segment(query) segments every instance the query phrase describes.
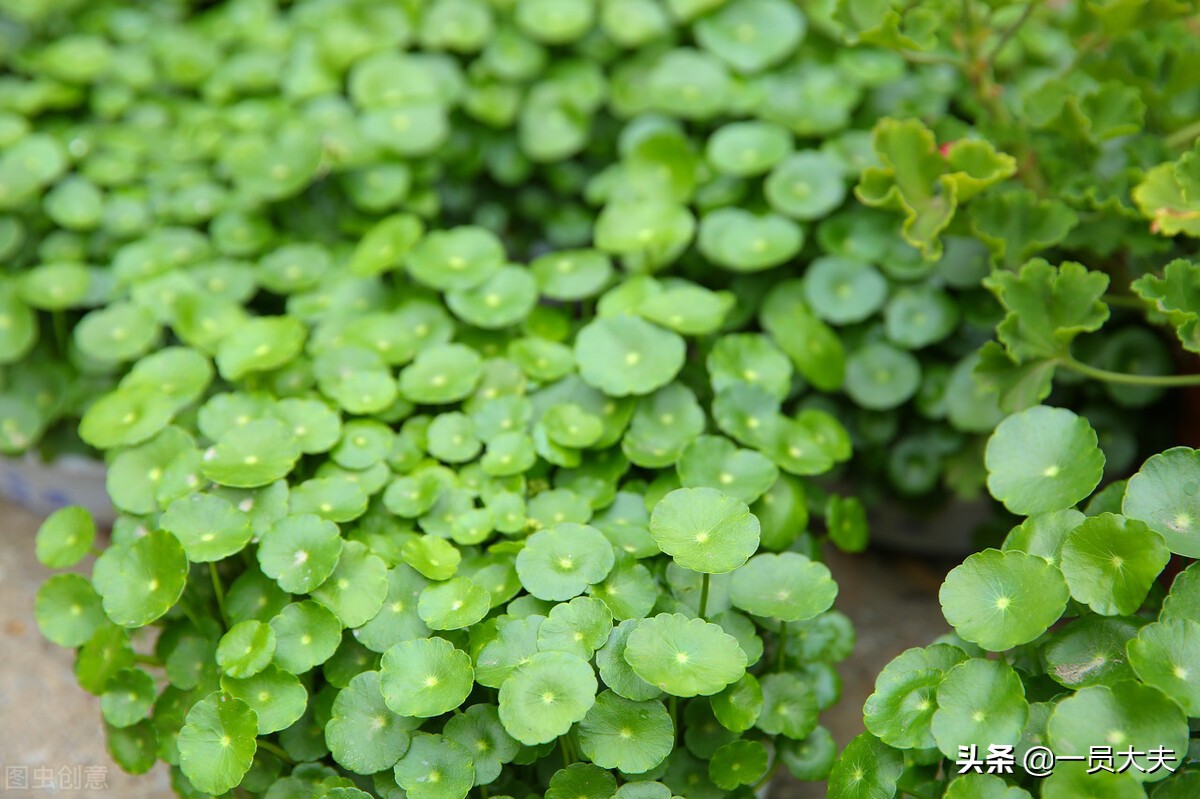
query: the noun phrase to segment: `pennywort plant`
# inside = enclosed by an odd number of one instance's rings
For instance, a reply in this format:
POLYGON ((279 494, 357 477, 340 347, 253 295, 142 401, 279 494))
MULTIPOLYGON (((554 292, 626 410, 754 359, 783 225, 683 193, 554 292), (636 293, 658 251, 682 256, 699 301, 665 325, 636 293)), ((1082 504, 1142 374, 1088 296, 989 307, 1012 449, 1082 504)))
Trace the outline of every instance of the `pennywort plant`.
POLYGON ((830 796, 983 797, 1186 797, 1198 790, 1195 719, 1200 713, 1196 666, 1200 661, 1200 532, 1196 490, 1200 476, 1200 452, 1180 446, 1150 457, 1128 481, 1112 482, 1096 493, 1105 461, 1089 422, 1066 409, 1038 405, 1006 418, 991 436, 986 451, 989 491, 1021 520, 999 547, 974 554, 949 573, 939 593, 943 611, 954 632, 929 646, 907 650, 885 668, 863 710, 867 732, 849 745, 830 778, 830 796), (1008 750, 1016 768, 994 768, 994 747, 1008 750), (1027 754, 1045 748, 1059 758, 1054 764, 1027 754))

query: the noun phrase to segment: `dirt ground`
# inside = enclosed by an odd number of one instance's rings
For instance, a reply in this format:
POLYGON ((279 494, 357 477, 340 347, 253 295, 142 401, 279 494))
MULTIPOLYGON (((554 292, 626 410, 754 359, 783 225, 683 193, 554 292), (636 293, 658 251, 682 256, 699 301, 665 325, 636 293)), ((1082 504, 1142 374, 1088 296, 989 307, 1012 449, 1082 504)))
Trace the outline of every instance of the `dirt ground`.
MULTIPOLYGON (((132 778, 114 765, 106 752, 98 700, 77 686, 73 673, 73 653, 43 640, 35 626, 33 608, 36 590, 49 573, 34 557, 34 536, 40 519, 20 508, 0 500, 0 796, 45 797, 70 794, 127 799, 169 799, 172 795, 163 765, 146 775, 132 778)), ((911 558, 875 554, 848 556, 834 552, 828 563, 842 590, 835 606, 852 618, 858 635, 855 653, 842 667, 843 700, 822 718, 841 747, 862 730, 860 706, 873 689, 874 675, 894 656, 908 647, 922 645, 946 630, 935 594, 946 569, 911 558)), ((804 784, 781 777, 773 787, 772 799, 813 799, 826 795, 822 785, 804 784)))

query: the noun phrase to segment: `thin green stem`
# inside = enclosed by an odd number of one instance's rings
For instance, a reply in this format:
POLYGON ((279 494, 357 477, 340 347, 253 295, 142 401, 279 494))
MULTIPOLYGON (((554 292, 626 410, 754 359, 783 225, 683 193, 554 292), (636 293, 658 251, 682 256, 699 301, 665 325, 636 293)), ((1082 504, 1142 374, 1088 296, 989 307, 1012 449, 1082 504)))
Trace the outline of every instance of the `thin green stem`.
POLYGON ((289 764, 294 764, 293 759, 280 747, 269 741, 259 738, 257 742, 258 747, 274 755, 289 764))
POLYGON ((1147 310, 1148 306, 1144 300, 1139 297, 1131 295, 1105 294, 1103 298, 1104 303, 1111 306, 1140 310, 1147 310))
POLYGON ((1058 361, 1061 366, 1091 378, 1117 384, 1152 387, 1174 387, 1200 385, 1200 374, 1168 375, 1139 375, 1112 371, 1092 366, 1067 355, 1058 361))
POLYGON ((776 774, 780 765, 780 761, 777 754, 775 761, 767 772, 759 782, 754 785, 753 790, 757 792, 770 783, 776 774))
POLYGON ((226 608, 224 590, 217 570, 215 562, 209 561, 209 568, 213 586, 214 594, 220 615, 223 624, 228 627, 229 617, 226 608))
POLYGON ((134 662, 144 665, 160 667, 164 664, 160 659, 152 655, 139 654, 135 653, 134 658, 134 662))
POLYGON ((710 589, 710 574, 704 573, 702 576, 702 582, 698 613, 698 618, 705 619, 710 589))
POLYGON ((678 698, 672 694, 668 703, 670 716, 672 721, 673 727, 677 736, 680 733, 678 721, 678 698))
POLYGON ((197 616, 194 608, 187 602, 181 602, 178 606, 197 631, 203 630, 204 626, 201 621, 199 616, 197 616))
POLYGON ((1041 0, 1030 0, 1025 7, 1020 17, 1008 28, 1004 32, 991 51, 984 60, 990 69, 994 68, 996 60, 1004 48, 1031 17, 1033 13, 1040 4, 1041 0))
POLYGON ((574 761, 569 748, 567 740, 565 735, 559 737, 560 749, 564 764, 565 767, 572 765, 574 761))
POLYGON ((65 358, 68 356, 68 340, 67 323, 65 312, 61 310, 56 310, 52 312, 52 323, 56 345, 61 355, 65 358))
POLYGON ((786 621, 781 621, 778 637, 777 672, 784 672, 786 663, 786 647, 788 627, 786 621))
POLYGON ((1193 122, 1166 136, 1165 142, 1170 149, 1187 147, 1193 144, 1200 135, 1200 119, 1193 122))

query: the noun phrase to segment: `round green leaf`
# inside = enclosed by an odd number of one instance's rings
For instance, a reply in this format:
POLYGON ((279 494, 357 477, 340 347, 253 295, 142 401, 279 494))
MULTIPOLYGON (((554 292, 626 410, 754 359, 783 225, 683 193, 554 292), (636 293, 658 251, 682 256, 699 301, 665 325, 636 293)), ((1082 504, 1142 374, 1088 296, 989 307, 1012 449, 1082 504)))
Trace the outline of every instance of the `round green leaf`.
POLYGON ((520 744, 507 734, 500 720, 497 707, 493 705, 479 704, 467 708, 465 712, 457 714, 446 723, 443 733, 447 738, 458 743, 472 755, 476 784, 485 785, 497 779, 502 771, 503 765, 512 761, 520 751, 520 744))
POLYGON ((491 597, 487 590, 466 577, 456 577, 444 582, 430 584, 421 592, 418 602, 418 615, 431 630, 448 630, 465 628, 474 625, 486 616, 491 606, 491 597))
POLYGON ((731 791, 742 785, 755 785, 766 773, 768 762, 768 752, 760 742, 740 740, 732 742, 717 749, 710 761, 708 771, 710 780, 716 785, 724 790, 731 791))
POLYGON ((268 624, 255 620, 247 620, 234 625, 220 638, 216 653, 216 662, 223 672, 233 678, 239 679, 251 676, 260 672, 267 667, 274 655, 276 644, 275 632, 268 624))
POLYGON ((246 703, 225 693, 215 692, 201 700, 191 708, 177 739, 180 767, 187 778, 198 790, 214 795, 224 793, 239 785, 252 763, 256 749, 257 723, 255 714, 246 703))
POLYGON ((329 659, 341 643, 341 624, 331 611, 316 602, 308 600, 289 604, 269 621, 276 634, 275 663, 284 670, 296 674, 301 674, 329 659))
POLYGON ((597 295, 607 286, 613 275, 611 259, 605 254, 595 250, 565 250, 542 255, 532 261, 529 268, 537 282, 541 294, 551 299, 570 302, 582 300, 597 295))
POLYGON ((698 247, 705 257, 720 266, 735 272, 756 272, 778 266, 793 259, 799 252, 805 240, 803 228, 793 220, 773 213, 757 214, 736 207, 724 207, 707 212, 702 219, 699 232, 698 247))
POLYGON ((411 733, 417 726, 417 721, 397 716, 387 707, 382 696, 380 672, 367 670, 353 677, 347 687, 339 692, 333 702, 330 718, 325 727, 325 740, 335 761, 340 765, 357 774, 370 774, 392 768, 409 747, 411 733))
POLYGON ((300 514, 285 517, 274 523, 261 541, 257 551, 257 558, 263 573, 277 582, 282 589, 294 594, 305 594, 319 586, 332 574, 341 554, 343 544, 338 528, 334 523, 310 514, 300 514))
POLYGON ((113 727, 122 728, 130 727, 145 719, 154 704, 157 694, 154 679, 146 672, 139 669, 125 669, 115 674, 109 681, 105 691, 101 698, 101 709, 105 722, 113 727))
POLYGON ((400 390, 404 397, 413 403, 438 405, 460 401, 470 395, 482 374, 482 359, 477 352, 461 344, 443 344, 426 348, 419 352, 415 361, 400 373, 400 390))
POLYGON ((1200 558, 1200 453, 1186 447, 1175 447, 1162 453, 1151 456, 1128 482, 1122 506, 1124 516, 1144 522, 1163 537, 1172 552, 1191 558, 1200 558))
POLYGON ((445 713, 461 705, 471 691, 474 675, 470 657, 443 638, 426 638, 397 643, 384 653, 381 668, 381 689, 387 706, 401 716, 427 718, 445 713))
POLYGON ((746 504, 711 488, 685 488, 672 491, 655 506, 650 519, 649 530, 662 551, 672 556, 679 565, 695 571, 716 574, 729 572, 741 566, 758 548, 760 533, 758 520, 750 513, 746 504))
POLYGON ((498 329, 517 324, 530 313, 537 301, 538 289, 534 277, 524 268, 513 266, 505 266, 473 288, 452 291, 446 294, 446 302, 451 311, 461 320, 482 329, 498 329))
POLYGON ((564 523, 537 532, 530 536, 516 558, 516 569, 522 585, 536 598, 555 601, 564 601, 579 595, 590 585, 602 581, 616 564, 612 546, 601 532, 590 526, 572 523, 564 523))
POLYGON ((407 271, 417 281, 440 291, 465 290, 481 285, 500 270, 506 259, 502 243, 494 233, 483 228, 467 226, 447 230, 430 232, 413 247, 406 260, 407 271))
POLYGON ((975 745, 986 751, 989 745, 1015 745, 1020 741, 1029 713, 1023 684, 1016 671, 1003 662, 975 658, 964 661, 949 670, 938 687, 936 697, 938 709, 933 714, 931 727, 934 738, 943 754, 952 759, 957 758, 960 746, 975 745))
POLYGON ((374 617, 380 610, 388 590, 386 563, 359 541, 345 541, 333 572, 320 586, 310 592, 312 598, 332 611, 345 628, 359 627, 374 617))
POLYGON ((171 502, 160 519, 159 526, 174 535, 183 546, 189 560, 195 563, 219 561, 242 550, 250 540, 253 534, 248 517, 226 500, 213 494, 191 494, 171 502))
POLYGON ((58 574, 49 578, 39 587, 36 597, 34 611, 38 628, 47 639, 60 646, 74 648, 84 645, 100 626, 108 622, 102 606, 100 597, 87 579, 77 574, 58 574))
POLYGON ((222 377, 231 381, 240 379, 251 373, 269 371, 280 368, 294 359, 303 347, 307 332, 301 320, 288 316, 275 317, 261 317, 248 320, 234 329, 222 339, 217 351, 216 362, 222 377))
POLYGON ((939 598, 945 617, 962 638, 992 651, 1002 651, 1034 640, 1060 618, 1071 595, 1060 571, 1043 558, 1022 552, 989 549, 972 555, 948 574, 939 592, 939 598))
POLYGON ((1059 756, 1087 756, 1095 746, 1111 746, 1115 752, 1131 748, 1143 754, 1133 757, 1135 766, 1127 772, 1140 782, 1153 782, 1170 776, 1170 772, 1161 768, 1151 771, 1150 760, 1143 753, 1161 747, 1183 761, 1188 747, 1188 727, 1184 711, 1157 688, 1130 681, 1123 681, 1111 686, 1099 685, 1082 688, 1057 703, 1047 725, 1047 745, 1059 756))
POLYGON ((699 619, 689 619, 681 614, 664 614, 647 619, 639 620, 628 638, 624 657, 637 675, 649 683, 672 695, 686 697, 715 694, 744 675, 747 658, 735 639, 718 626, 699 619))
POLYGON ((299 446, 286 424, 275 419, 256 419, 224 433, 214 446, 204 452, 201 467, 204 476, 219 484, 232 487, 251 488, 265 485, 283 477, 291 471, 301 454, 299 446))
POLYGON ((1068 534, 1063 545, 1061 568, 1073 598, 1103 615, 1133 615, 1141 605, 1154 581, 1170 559, 1170 553, 1161 536, 1139 521, 1110 513, 1105 513, 1086 519, 1068 534))
POLYGON ((294 674, 285 671, 274 665, 269 665, 263 671, 243 679, 235 679, 228 676, 221 677, 221 686, 223 690, 246 703, 256 713, 258 734, 264 735, 290 728, 303 716, 308 702, 307 691, 294 674))
POLYGON ((594 652, 606 643, 612 628, 612 615, 605 603, 598 599, 587 597, 576 597, 568 602, 555 606, 538 630, 537 643, 539 651, 561 651, 571 653, 584 660, 590 660, 594 652))
POLYGON ((846 360, 845 389, 857 405, 872 410, 888 410, 900 406, 914 395, 920 386, 921 370, 919 362, 912 354, 883 343, 873 343, 860 348, 846 360))
POLYGON ((897 783, 905 769, 904 759, 901 752, 887 746, 870 734, 863 733, 849 743, 834 766, 829 776, 827 795, 829 799, 877 799, 894 796, 897 789, 897 783))
POLYGON ((79 562, 90 550, 95 539, 96 528, 90 512, 86 508, 75 506, 68 506, 54 512, 41 524, 36 537, 36 556, 41 563, 50 568, 67 568, 79 562))
POLYGON ((843 202, 847 193, 841 167, 832 156, 816 151, 802 151, 789 156, 774 167, 764 183, 764 192, 770 205, 781 213, 799 220, 812 220, 826 216, 843 202))
POLYGON ((624 698, 609 690, 601 693, 593 706, 579 724, 578 733, 581 750, 588 759, 602 768, 618 769, 627 774, 640 774, 651 770, 665 760, 674 747, 675 731, 670 716, 662 703, 656 700, 638 702, 624 698))
POLYGON ((778 469, 770 460, 757 451, 741 449, 723 437, 702 435, 692 441, 682 452, 677 467, 681 485, 688 488, 703 487, 713 488, 729 496, 748 504, 754 502, 768 490, 778 477, 778 469))
POLYGON ((1196 664, 1200 664, 1200 624, 1189 620, 1167 620, 1148 625, 1140 630, 1136 638, 1128 642, 1128 654, 1130 663, 1139 678, 1145 683, 1159 689, 1178 703, 1190 717, 1200 717, 1200 675, 1196 664))
POLYGON ((573 724, 582 720, 596 700, 597 681, 590 665, 576 656, 563 652, 538 652, 517 668, 501 685, 499 695, 499 714, 505 729, 513 738, 528 746, 534 746, 551 741, 567 732, 573 724))
POLYGON ((104 611, 114 623, 127 627, 141 627, 162 616, 180 599, 187 581, 188 564, 184 550, 177 539, 168 532, 154 531, 127 544, 110 546, 97 560, 93 569, 93 583, 102 600, 104 611))
POLYGON ((815 313, 824 320, 833 324, 843 325, 860 322, 875 314, 883 305, 887 297, 888 287, 886 279, 871 265, 862 261, 832 255, 818 258, 809 266, 804 278, 805 297, 815 313))
POLYGON ((754 615, 792 622, 813 618, 831 607, 838 590, 827 567, 795 552, 785 552, 778 554, 760 554, 753 557, 744 565, 733 572, 730 588, 730 598, 735 606, 754 615))
POLYGON ((933 716, 937 709, 936 692, 947 671, 967 659, 967 654, 957 647, 946 644, 936 644, 928 647, 909 649, 891 661, 876 678, 875 690, 868 698, 863 708, 865 725, 870 732, 889 745, 903 749, 928 749, 936 746, 931 725, 933 716))
POLYGON ((411 744, 395 766, 394 773, 396 782, 411 799, 464 799, 474 784, 475 777, 473 763, 470 753, 461 745, 441 735, 419 733, 412 738, 411 744))
POLYGON ((1096 434, 1086 420, 1066 409, 1036 406, 1009 417, 999 424, 988 442, 985 458, 988 474, 987 483, 989 491, 1013 513, 1027 515, 1071 507, 1092 493, 1102 476, 1106 459, 1097 445, 1096 434))
POLYGON ((793 140, 789 131, 781 125, 756 120, 729 123, 719 128, 709 137, 706 148, 706 155, 709 162, 720 173, 736 177, 752 177, 765 173, 787 156, 792 150, 793 140))
POLYGON ((677 375, 684 363, 685 347, 683 338, 637 317, 627 316, 597 318, 584 326, 577 334, 574 351, 580 374, 584 381, 612 396, 644 395, 663 387, 677 375))

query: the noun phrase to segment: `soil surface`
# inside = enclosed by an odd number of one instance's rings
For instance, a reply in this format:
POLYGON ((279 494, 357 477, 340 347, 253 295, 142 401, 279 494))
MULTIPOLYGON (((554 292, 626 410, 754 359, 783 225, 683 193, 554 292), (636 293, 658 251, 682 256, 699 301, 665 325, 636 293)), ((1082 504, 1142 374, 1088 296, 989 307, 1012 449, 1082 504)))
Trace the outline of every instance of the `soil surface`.
MULTIPOLYGON (((34 621, 34 600, 38 587, 50 573, 34 557, 34 537, 40 518, 0 499, 0 796, 48 797, 68 794, 126 799, 171 799, 167 770, 161 763, 148 775, 129 776, 115 766, 106 750, 98 700, 78 687, 73 674, 73 654, 42 639, 34 621)), ((831 551, 828 563, 842 591, 835 606, 854 620, 858 641, 853 656, 841 666, 843 700, 821 718, 842 747, 862 730, 861 705, 873 689, 874 677, 887 662, 908 647, 924 645, 947 629, 937 603, 937 588, 950 564, 937 565, 911 557, 874 553, 851 556, 831 551)), ((826 796, 823 784, 804 784, 781 776, 771 790, 772 799, 815 799, 826 796)), ((84 563, 79 570, 86 573, 91 563, 84 563)))

